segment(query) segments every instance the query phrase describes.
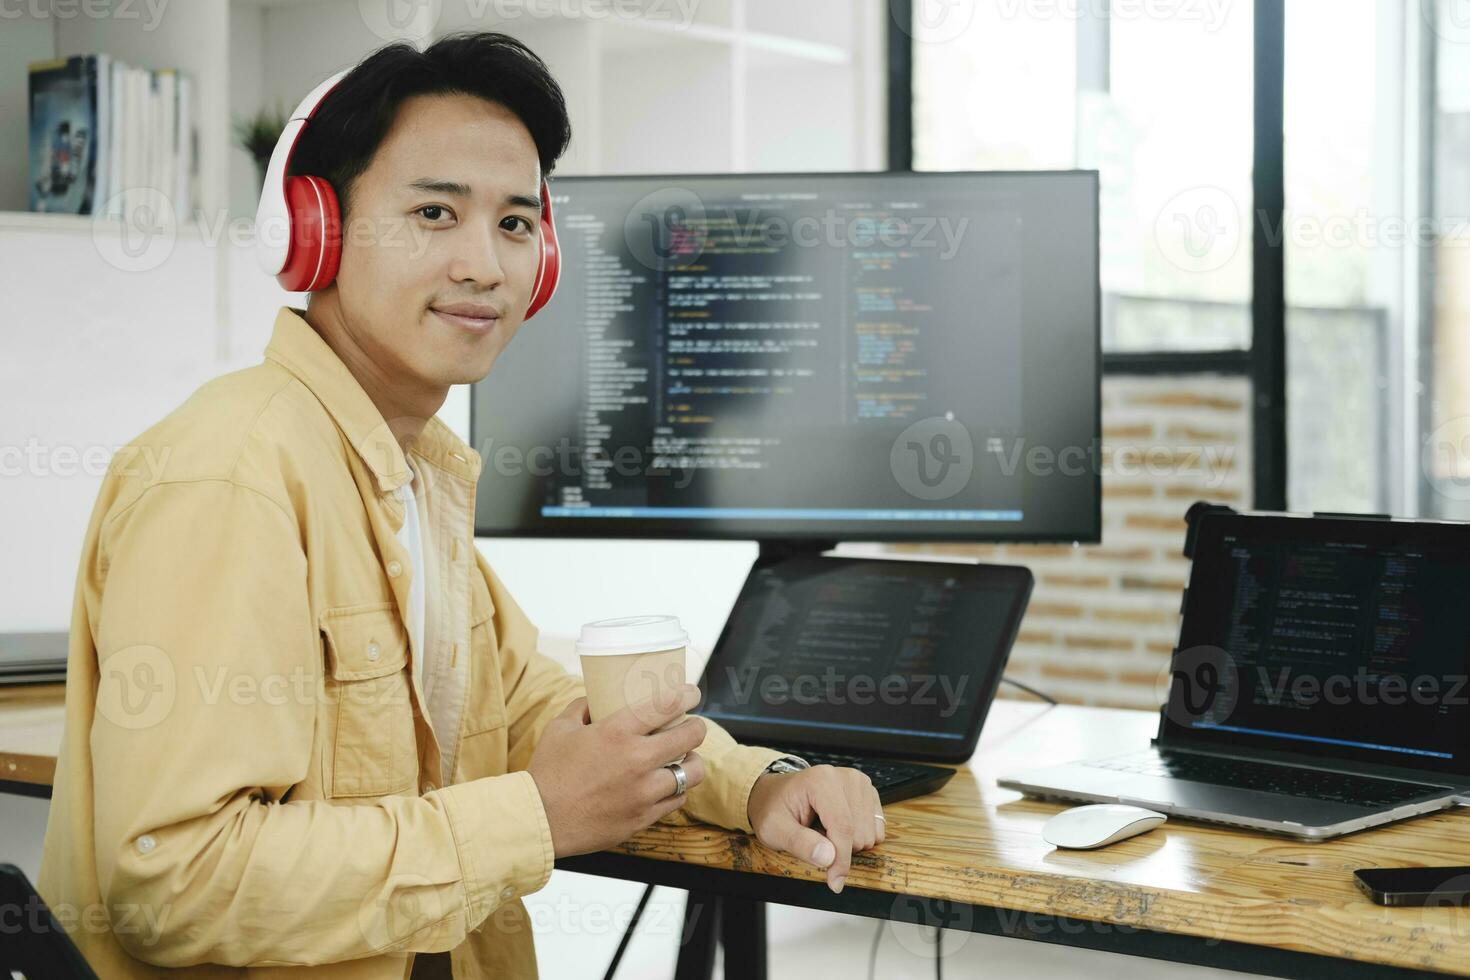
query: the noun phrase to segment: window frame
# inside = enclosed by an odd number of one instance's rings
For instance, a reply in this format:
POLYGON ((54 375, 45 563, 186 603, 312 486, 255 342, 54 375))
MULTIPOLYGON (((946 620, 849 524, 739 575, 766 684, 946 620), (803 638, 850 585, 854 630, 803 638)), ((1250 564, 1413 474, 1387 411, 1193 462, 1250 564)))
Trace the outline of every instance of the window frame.
MULTIPOLYGON (((1211 373, 1250 377, 1252 390, 1253 508, 1285 511, 1287 496, 1285 241, 1280 235, 1274 243, 1264 229, 1281 227, 1284 214, 1284 123, 1285 0, 1253 0, 1253 129, 1251 253, 1251 347, 1246 350, 1103 352, 1103 376, 1211 373)), ((897 26, 913 23, 913 0, 887 0, 891 19, 886 23, 887 170, 913 171, 913 34, 897 26)))

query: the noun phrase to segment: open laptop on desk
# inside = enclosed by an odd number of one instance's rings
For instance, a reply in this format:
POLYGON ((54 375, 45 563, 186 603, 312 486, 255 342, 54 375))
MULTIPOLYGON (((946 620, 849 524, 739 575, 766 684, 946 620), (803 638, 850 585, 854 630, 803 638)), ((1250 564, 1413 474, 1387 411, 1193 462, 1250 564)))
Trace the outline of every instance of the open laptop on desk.
POLYGON ((1002 778, 999 785, 1037 796, 1074 801, 1127 803, 1183 817, 1319 840, 1449 807, 1470 788, 1470 524, 1395 520, 1374 517, 1243 514, 1195 505, 1188 553, 1193 559, 1167 697, 1151 749, 1124 756, 1055 766, 1002 778))
POLYGON ((869 775, 885 804, 935 791, 953 776, 953 770, 906 760, 962 763, 973 753, 1030 595, 1033 577, 1024 567, 838 557, 803 556, 757 563, 748 577, 700 679, 705 701, 699 713, 719 723, 740 741, 777 747, 813 763, 856 767, 869 775))
POLYGON ((65 631, 47 632, 0 633, 0 685, 54 683, 65 682, 69 634, 65 631))

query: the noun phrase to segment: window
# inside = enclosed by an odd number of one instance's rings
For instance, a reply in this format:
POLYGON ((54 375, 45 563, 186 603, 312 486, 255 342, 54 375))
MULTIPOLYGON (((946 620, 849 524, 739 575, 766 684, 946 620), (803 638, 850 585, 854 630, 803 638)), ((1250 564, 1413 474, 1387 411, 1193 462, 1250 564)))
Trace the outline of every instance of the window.
POLYGON ((1262 0, 1237 4, 1023 0, 980 5, 963 31, 950 21, 929 30, 917 12, 912 48, 914 160, 919 169, 1084 167, 1101 172, 1103 347, 1110 355, 1146 354, 1160 365, 1213 352, 1246 351, 1243 369, 1266 381, 1285 355, 1285 410, 1256 417, 1257 440, 1286 430, 1286 475, 1263 444, 1257 490, 1295 510, 1371 511, 1470 519, 1470 384, 1470 256, 1470 0, 1262 0), (1255 45, 1262 36, 1282 46, 1282 220, 1264 219, 1252 191, 1257 119, 1255 45), (1254 232, 1285 271, 1284 351, 1250 351, 1258 327, 1252 320, 1254 232))
POLYGON ((1390 427, 1390 416, 1402 425, 1402 413, 1392 410, 1405 388, 1390 383, 1406 325, 1406 239, 1413 222, 1404 221, 1406 185, 1404 120, 1406 29, 1413 28, 1418 4, 1398 0, 1345 4, 1328 0, 1292 0, 1286 6, 1284 124, 1286 214, 1279 233, 1286 265, 1288 396, 1288 507, 1294 510, 1375 511, 1404 509, 1390 504, 1390 461, 1404 441, 1390 427))
POLYGON ((979 5, 962 31, 949 19, 936 30, 916 15, 913 47, 914 155, 916 169, 1050 169, 1078 167, 1100 171, 1104 348, 1113 351, 1246 349, 1250 343, 1251 260, 1247 219, 1251 210, 1253 22, 1249 5, 1129 4, 1075 3, 1013 1, 979 5))
POLYGON ((1418 97, 1426 118, 1418 156, 1433 176, 1425 181, 1424 198, 1435 234, 1418 256, 1430 287, 1422 290, 1418 322, 1409 324, 1411 343, 1419 341, 1417 382, 1426 396, 1421 403, 1420 453, 1409 452, 1410 473, 1419 478, 1420 502, 1425 515, 1463 520, 1470 519, 1470 192, 1470 4, 1462 0, 1426 0, 1420 11, 1431 11, 1422 48, 1433 70, 1415 72, 1415 79, 1431 90, 1418 97))

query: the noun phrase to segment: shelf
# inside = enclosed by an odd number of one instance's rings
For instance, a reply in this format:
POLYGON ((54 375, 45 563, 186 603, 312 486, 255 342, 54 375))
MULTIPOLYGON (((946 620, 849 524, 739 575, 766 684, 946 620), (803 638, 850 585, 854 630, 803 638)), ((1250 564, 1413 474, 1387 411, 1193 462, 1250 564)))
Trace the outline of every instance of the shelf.
MULTIPOLYGON (((120 227, 120 220, 113 218, 94 218, 94 216, 24 211, 0 211, 0 231, 37 231, 78 234, 92 234, 97 223, 105 224, 109 229, 120 227)), ((175 231, 178 237, 193 238, 200 236, 200 228, 196 222, 190 221, 177 224, 175 231)))
POLYGON ((36 230, 86 233, 91 231, 94 221, 94 216, 24 211, 0 211, 0 229, 36 230))

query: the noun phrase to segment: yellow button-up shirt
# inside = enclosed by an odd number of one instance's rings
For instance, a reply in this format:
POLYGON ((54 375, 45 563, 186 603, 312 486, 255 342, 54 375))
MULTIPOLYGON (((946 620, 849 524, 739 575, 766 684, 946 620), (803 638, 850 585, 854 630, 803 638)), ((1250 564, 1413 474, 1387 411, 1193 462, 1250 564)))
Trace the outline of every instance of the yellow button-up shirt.
MULTIPOLYGON (((432 581, 437 640, 434 712, 411 669, 421 656, 404 625, 413 569, 397 534, 405 517, 399 487, 410 478, 403 449, 353 375, 296 310, 281 309, 262 364, 212 380, 112 459, 86 532, 71 622, 64 732, 37 887, 97 972, 109 980, 177 973, 194 978, 251 975, 403 979, 416 952, 451 951, 455 977, 531 977, 536 973, 531 924, 519 897, 543 887, 553 867, 553 845, 541 799, 527 766, 545 723, 584 691, 581 680, 536 651, 536 632, 473 543, 473 507, 481 458, 436 418, 407 449, 429 492, 426 509, 442 540, 432 581), (429 717, 458 718, 454 744, 440 744, 429 717)), ((712 722, 701 748, 708 775, 669 821, 699 820, 748 831, 748 792, 777 750, 742 746, 712 722)))

